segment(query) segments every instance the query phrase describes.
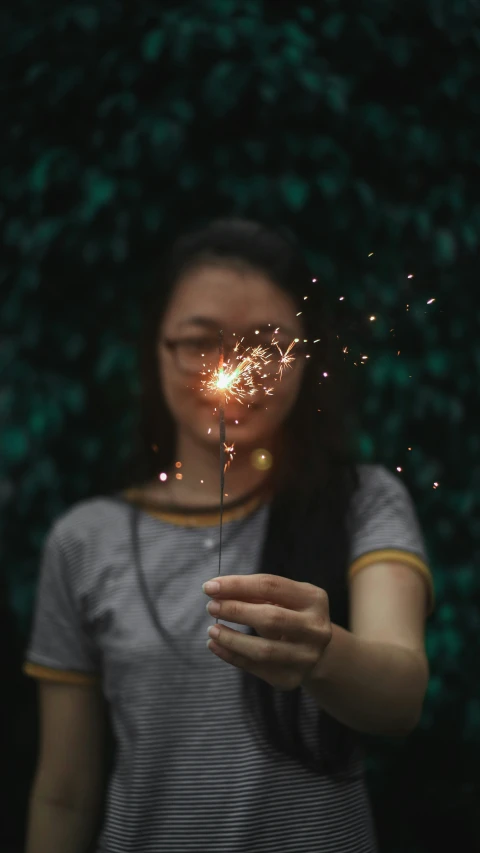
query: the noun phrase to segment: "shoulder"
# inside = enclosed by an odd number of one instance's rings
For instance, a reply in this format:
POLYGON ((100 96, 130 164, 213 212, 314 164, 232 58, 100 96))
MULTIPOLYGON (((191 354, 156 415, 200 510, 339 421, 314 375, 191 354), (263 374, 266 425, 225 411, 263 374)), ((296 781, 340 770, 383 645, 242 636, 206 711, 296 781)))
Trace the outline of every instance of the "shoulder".
POLYGON ((419 546, 422 538, 416 509, 409 490, 400 477, 382 465, 358 465, 359 483, 352 497, 348 517, 349 530, 355 537, 363 540, 366 536, 370 539, 382 541, 390 536, 396 541, 406 536, 419 546))
POLYGON ((411 497, 408 489, 400 477, 381 464, 361 464, 357 466, 358 476, 358 486, 352 497, 352 510, 354 514, 372 511, 376 506, 411 505, 411 497))
POLYGON ((77 502, 54 519, 47 536, 47 541, 66 546, 88 540, 93 536, 102 534, 115 533, 116 528, 124 529, 128 510, 127 504, 120 499, 100 496, 77 502))
POLYGON ((401 478, 383 465, 379 464, 359 464, 357 467, 359 478, 359 487, 358 492, 363 494, 385 492, 405 493, 408 491, 401 478))
POLYGON ((367 552, 379 550, 399 550, 413 552, 426 561, 426 552, 424 539, 415 505, 408 489, 400 477, 381 465, 360 465, 359 470, 359 485, 353 496, 348 517, 348 523, 351 539, 352 561, 367 552))

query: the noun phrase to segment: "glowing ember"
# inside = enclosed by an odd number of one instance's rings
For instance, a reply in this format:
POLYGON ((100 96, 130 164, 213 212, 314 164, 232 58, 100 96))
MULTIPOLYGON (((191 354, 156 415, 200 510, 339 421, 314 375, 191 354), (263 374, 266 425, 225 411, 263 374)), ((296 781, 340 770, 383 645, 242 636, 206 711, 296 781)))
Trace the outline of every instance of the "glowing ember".
POLYGON ((225 473, 233 460, 235 451, 234 450, 234 444, 229 445, 226 443, 224 443, 224 450, 226 455, 226 459, 224 467, 224 471, 225 473))

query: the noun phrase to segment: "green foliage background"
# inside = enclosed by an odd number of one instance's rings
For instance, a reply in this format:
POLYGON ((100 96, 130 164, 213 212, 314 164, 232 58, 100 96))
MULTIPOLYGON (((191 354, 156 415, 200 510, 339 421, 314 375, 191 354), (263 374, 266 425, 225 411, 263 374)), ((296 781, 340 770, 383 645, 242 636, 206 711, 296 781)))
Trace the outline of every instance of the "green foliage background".
POLYGON ((373 741, 368 770, 382 850, 392 853, 427 853, 450 841, 466 852, 480 846, 480 831, 474 817, 480 761, 479 596, 480 489, 478 248, 479 244, 480 10, 469 0, 376 0, 305 2, 218 0, 179 3, 49 2, 41 4, 7 1, 2 14, 2 121, 0 172, 1 253, 0 258, 0 542, 4 597, 4 663, 11 688, 4 731, 12 768, 4 795, 13 798, 8 843, 18 843, 37 750, 35 686, 19 673, 31 619, 40 545, 53 519, 76 501, 110 488, 128 451, 136 400, 136 343, 142 303, 152 284, 152 265, 177 232, 217 215, 235 213, 286 225, 300 237, 320 279, 330 291, 359 399, 362 458, 399 469, 414 498, 427 540, 436 587, 437 608, 427 627, 431 680, 421 725, 408 742, 373 741))

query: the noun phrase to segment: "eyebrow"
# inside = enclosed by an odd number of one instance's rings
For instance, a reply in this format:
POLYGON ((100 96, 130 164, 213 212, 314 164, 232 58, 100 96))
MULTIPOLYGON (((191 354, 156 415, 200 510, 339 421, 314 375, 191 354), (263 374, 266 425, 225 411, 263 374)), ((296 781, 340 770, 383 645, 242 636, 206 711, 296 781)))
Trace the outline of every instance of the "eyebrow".
POLYGON ((200 325, 206 327, 218 329, 219 325, 217 321, 204 317, 198 316, 194 316, 180 323, 179 326, 190 325, 200 325))
MULTIPOLYGON (((219 331, 220 327, 219 322, 210 318, 199 316, 194 316, 180 323, 179 327, 187 325, 198 325, 212 330, 219 331)), ((299 335, 288 328, 286 329, 278 325, 272 325, 274 324, 266 325, 264 324, 257 327, 259 332, 262 333, 273 334, 275 329, 279 328, 293 339, 299 335)))

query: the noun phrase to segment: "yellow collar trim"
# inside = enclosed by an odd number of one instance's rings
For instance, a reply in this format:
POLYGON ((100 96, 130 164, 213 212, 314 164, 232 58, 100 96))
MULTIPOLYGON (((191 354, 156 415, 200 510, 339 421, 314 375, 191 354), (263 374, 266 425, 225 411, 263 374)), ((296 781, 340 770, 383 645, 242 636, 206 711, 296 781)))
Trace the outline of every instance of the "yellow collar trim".
MULTIPOLYGON (((178 509, 159 508, 145 498, 139 489, 131 488, 122 492, 122 497, 129 502, 134 504, 140 509, 152 517, 172 524, 184 527, 212 527, 220 524, 220 513, 218 509, 210 510, 201 509, 184 512, 178 509)), ((255 495, 244 503, 230 508, 226 506, 223 512, 223 523, 243 519, 259 507, 263 503, 267 502, 265 493, 255 495)))

